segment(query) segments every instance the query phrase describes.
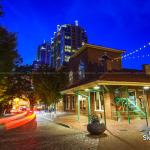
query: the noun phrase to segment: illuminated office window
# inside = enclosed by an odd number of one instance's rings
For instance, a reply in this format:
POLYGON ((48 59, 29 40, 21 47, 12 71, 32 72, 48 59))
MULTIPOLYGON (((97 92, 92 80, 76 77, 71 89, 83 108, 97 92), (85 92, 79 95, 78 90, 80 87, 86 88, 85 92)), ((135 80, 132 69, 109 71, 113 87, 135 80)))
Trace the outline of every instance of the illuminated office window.
POLYGON ((74 53, 78 50, 72 50, 73 54, 74 53))
POLYGON ((69 62, 70 56, 65 56, 65 61, 68 62, 69 62))
POLYGON ((65 39, 71 39, 71 37, 69 36, 65 36, 65 39))
POLYGON ((65 49, 65 52, 71 52, 71 50, 69 49, 65 49))

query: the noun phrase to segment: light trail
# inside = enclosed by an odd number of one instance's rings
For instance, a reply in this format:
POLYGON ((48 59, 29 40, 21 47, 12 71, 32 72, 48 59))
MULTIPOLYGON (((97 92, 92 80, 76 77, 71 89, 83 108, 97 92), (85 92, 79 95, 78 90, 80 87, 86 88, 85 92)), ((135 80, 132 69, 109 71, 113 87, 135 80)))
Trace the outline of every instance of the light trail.
POLYGON ((20 118, 25 116, 26 114, 27 116, 27 112, 23 112, 25 113, 17 114, 17 115, 5 118, 1 118, 0 120, 0 124, 5 124, 9 122, 20 118))
POLYGON ((27 116, 24 118, 12 121, 5 124, 5 129, 8 130, 20 127, 30 122, 36 118, 36 116, 34 112, 32 114, 27 116))

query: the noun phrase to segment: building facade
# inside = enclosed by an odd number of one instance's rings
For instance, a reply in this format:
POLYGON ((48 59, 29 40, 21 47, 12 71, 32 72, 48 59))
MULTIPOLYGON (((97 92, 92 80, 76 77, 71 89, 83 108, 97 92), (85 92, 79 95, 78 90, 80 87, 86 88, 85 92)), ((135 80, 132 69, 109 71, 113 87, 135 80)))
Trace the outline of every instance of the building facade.
POLYGON ((37 58, 33 63, 33 68, 36 70, 37 69, 42 65, 46 65, 50 66, 51 60, 51 46, 50 42, 45 42, 44 40, 44 43, 38 46, 37 54, 37 58))
POLYGON ((37 60, 41 63, 39 64, 50 65, 50 53, 51 47, 50 43, 46 42, 45 42, 39 46, 38 49, 37 56, 37 60))
POLYGON ((88 116, 90 121, 91 114, 97 114, 103 118, 119 120, 120 119, 128 119, 129 123, 130 120, 137 117, 144 118, 148 117, 150 110, 150 93, 149 89, 150 85, 150 65, 145 65, 144 70, 126 70, 122 68, 122 55, 126 51, 108 48, 100 46, 85 44, 79 51, 70 58, 68 69, 69 71, 69 82, 68 87, 61 91, 63 95, 63 101, 61 102, 63 105, 63 111, 73 112, 77 114, 79 120, 80 118, 80 113, 88 116))
POLYGON ((57 32, 54 32, 54 36, 51 40, 51 64, 52 68, 54 68, 58 69, 62 67, 64 65, 69 62, 70 57, 80 49, 84 44, 88 42, 88 40, 86 32, 83 28, 79 26, 77 20, 76 23, 74 25, 70 24, 61 25, 60 27, 58 24, 57 28, 57 32))

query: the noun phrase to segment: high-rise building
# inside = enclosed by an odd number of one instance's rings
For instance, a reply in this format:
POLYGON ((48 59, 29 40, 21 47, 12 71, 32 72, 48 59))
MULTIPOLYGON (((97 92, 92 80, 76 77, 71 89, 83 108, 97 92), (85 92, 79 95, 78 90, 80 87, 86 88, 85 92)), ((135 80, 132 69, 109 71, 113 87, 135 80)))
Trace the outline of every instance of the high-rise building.
POLYGON ((51 59, 50 61, 51 57, 51 53, 50 55, 51 47, 51 43, 49 42, 45 42, 44 40, 44 43, 38 46, 37 54, 37 58, 33 63, 33 68, 36 70, 37 69, 42 65, 46 65, 50 66, 51 59))
POLYGON ((37 59, 40 63, 42 65, 50 65, 50 53, 51 47, 50 43, 46 42, 45 42, 39 46, 38 49, 37 55, 37 59))
POLYGON ((54 36, 51 40, 51 56, 50 63, 51 67, 58 69, 62 67, 64 65, 69 62, 70 57, 81 48, 84 44, 88 42, 88 40, 86 32, 83 28, 78 25, 78 21, 75 21, 75 24, 71 25, 73 24, 58 25, 57 26, 57 32, 54 32, 54 36))

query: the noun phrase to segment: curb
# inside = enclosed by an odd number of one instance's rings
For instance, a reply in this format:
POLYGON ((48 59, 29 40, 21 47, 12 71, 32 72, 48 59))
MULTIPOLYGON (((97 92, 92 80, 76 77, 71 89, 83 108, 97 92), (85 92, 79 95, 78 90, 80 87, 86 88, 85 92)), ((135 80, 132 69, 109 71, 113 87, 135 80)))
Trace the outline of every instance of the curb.
POLYGON ((57 124, 67 128, 72 128, 70 126, 63 123, 55 122, 57 124))

